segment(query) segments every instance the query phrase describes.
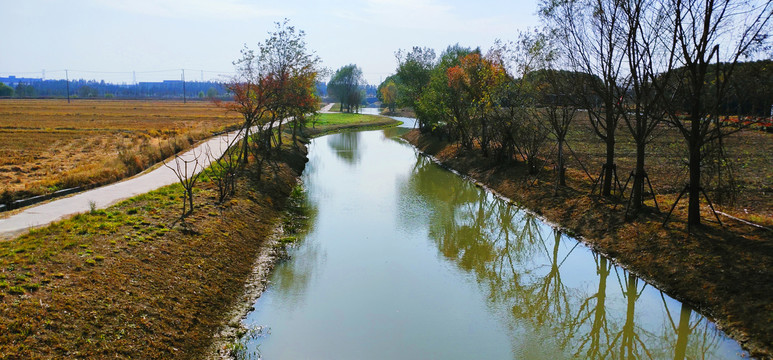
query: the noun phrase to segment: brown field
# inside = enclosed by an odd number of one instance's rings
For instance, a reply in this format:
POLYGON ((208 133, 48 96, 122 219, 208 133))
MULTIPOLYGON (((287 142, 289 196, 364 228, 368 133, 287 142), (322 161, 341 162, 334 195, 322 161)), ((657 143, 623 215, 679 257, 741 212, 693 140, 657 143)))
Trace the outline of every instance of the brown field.
POLYGON ((76 186, 91 186, 113 182, 137 173, 211 135, 239 122, 239 117, 209 102, 145 101, 98 100, 76 100, 69 104, 64 100, 15 100, 0 100, 0 200, 16 199, 76 186))
MULTIPOLYGON (((773 134, 758 130, 746 129, 732 134, 723 140, 726 153, 725 160, 727 164, 721 171, 721 189, 717 189, 717 171, 705 170, 703 174, 703 185, 718 210, 767 226, 773 226, 773 149, 773 134), (729 174, 732 174, 733 184, 729 184, 729 174)), ((688 181, 687 152, 684 140, 676 129, 664 124, 656 130, 653 138, 646 149, 645 167, 657 196, 658 205, 661 211, 667 212, 688 181)), ((577 156, 569 152, 568 171, 575 173, 575 178, 584 183, 589 180, 582 166, 594 177, 598 176, 605 161, 605 144, 594 134, 583 113, 579 113, 568 135, 568 143, 577 156)), ((630 173, 634 169, 636 160, 635 145, 627 127, 621 121, 616 137, 616 160, 620 182, 624 184, 630 173)), ((685 193, 674 213, 687 213, 687 201, 685 193)), ((654 206, 651 195, 648 205, 654 206)), ((573 186, 580 188, 580 183, 575 182, 573 186)), ((713 220, 713 215, 709 214, 709 221, 713 220)), ((626 195, 630 191, 630 183, 626 195)))

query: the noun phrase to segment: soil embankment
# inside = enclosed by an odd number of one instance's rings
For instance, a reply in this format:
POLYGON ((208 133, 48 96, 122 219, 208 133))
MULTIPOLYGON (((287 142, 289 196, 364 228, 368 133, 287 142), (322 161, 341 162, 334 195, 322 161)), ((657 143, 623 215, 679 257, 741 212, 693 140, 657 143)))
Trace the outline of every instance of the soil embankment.
POLYGON ((222 204, 217 204, 217 187, 206 179, 195 188, 195 211, 180 223, 181 189, 178 185, 168 186, 131 199, 104 210, 95 210, 29 233, 0 244, 0 358, 201 358, 208 352, 213 334, 222 325, 224 314, 244 292, 245 281, 250 277, 257 257, 274 231, 284 209, 284 205, 305 166, 305 147, 287 146, 280 151, 270 171, 264 169, 261 181, 255 181, 254 172, 248 171, 239 181, 235 195, 222 204))
POLYGON ((455 144, 447 143, 414 130, 403 137, 421 151, 434 157, 443 164, 477 180, 506 197, 570 231, 596 250, 608 256, 673 297, 685 302, 715 321, 724 331, 737 340, 756 357, 770 359, 773 355, 773 236, 770 231, 741 225, 732 225, 723 229, 711 223, 688 236, 684 222, 679 216, 666 228, 660 226, 666 215, 655 213, 644 214, 632 223, 623 221, 625 206, 603 198, 589 195, 590 184, 569 181, 570 187, 555 188, 551 172, 546 171, 535 178, 528 175, 525 165, 517 162, 504 164, 491 158, 484 158, 476 151, 465 151, 455 144))

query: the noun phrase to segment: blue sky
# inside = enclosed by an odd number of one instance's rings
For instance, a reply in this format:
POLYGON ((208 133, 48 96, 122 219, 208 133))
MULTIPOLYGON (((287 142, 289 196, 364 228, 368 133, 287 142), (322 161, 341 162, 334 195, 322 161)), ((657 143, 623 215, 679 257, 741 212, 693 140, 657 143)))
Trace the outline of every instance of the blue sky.
POLYGON ((361 67, 369 83, 377 84, 396 69, 395 51, 423 45, 440 51, 450 44, 487 48, 497 39, 514 40, 518 31, 539 25, 536 0, 526 1, 387 0, 277 1, 233 0, 68 0, 0 0, 0 17, 6 32, 0 39, 0 76, 41 77, 44 68, 47 79, 64 78, 63 69, 70 69, 70 77, 132 83, 135 70, 137 82, 180 78, 180 69, 186 69, 186 80, 216 79, 233 71, 232 61, 238 58, 244 43, 253 48, 266 38, 274 23, 288 17, 291 24, 305 31, 308 47, 321 57, 325 66, 333 70, 352 62, 361 67))

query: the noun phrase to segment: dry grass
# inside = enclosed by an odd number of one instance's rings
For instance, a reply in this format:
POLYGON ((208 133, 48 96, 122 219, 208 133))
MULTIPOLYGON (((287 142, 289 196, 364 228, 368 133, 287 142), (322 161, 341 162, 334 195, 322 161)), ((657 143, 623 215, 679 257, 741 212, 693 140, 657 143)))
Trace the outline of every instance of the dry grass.
POLYGON ((135 101, 91 100, 77 100, 69 104, 64 100, 14 100, 0 100, 0 172, 0 194, 5 193, 5 200, 47 193, 58 189, 79 186, 88 187, 115 181, 134 174, 181 150, 188 148, 194 143, 239 122, 239 118, 208 102, 135 101))
MULTIPOLYGON (((722 211, 769 227, 773 226, 773 156, 773 134, 757 130, 744 130, 733 134, 724 140, 730 168, 723 169, 726 178, 727 171, 732 170, 736 183, 731 193, 728 188, 721 191, 713 190, 713 184, 703 184, 708 191, 712 201, 722 211)), ((688 181, 687 154, 683 139, 676 129, 661 125, 656 131, 651 143, 647 145, 647 156, 645 162, 645 167, 657 195, 657 199, 662 211, 667 211, 688 181)), ((585 118, 586 114, 580 113, 570 129, 568 137, 569 146, 573 149, 582 163, 594 177, 598 176, 605 159, 605 144, 596 136, 585 118)), ((617 131, 616 160, 620 181, 624 183, 635 166, 636 159, 635 146, 627 128, 621 123, 617 131)), ((578 160, 570 152, 568 164, 569 171, 575 173, 578 180, 571 184, 574 187, 584 187, 588 180, 578 160)), ((686 211, 687 202, 684 196, 677 207, 677 212, 686 211)), ((650 201, 649 206, 655 205, 650 201)))
POLYGON ((95 210, 29 233, 16 239, 0 243, 0 358, 17 359, 134 358, 143 359, 202 358, 208 349, 212 336, 224 320, 224 313, 241 294, 263 240, 271 233, 306 161, 301 151, 288 146, 280 153, 277 176, 266 175, 259 184, 247 176, 240 179, 236 195, 223 204, 217 204, 217 188, 205 179, 195 191, 196 209, 183 227, 179 222, 182 189, 178 184, 136 197, 104 210, 95 210))

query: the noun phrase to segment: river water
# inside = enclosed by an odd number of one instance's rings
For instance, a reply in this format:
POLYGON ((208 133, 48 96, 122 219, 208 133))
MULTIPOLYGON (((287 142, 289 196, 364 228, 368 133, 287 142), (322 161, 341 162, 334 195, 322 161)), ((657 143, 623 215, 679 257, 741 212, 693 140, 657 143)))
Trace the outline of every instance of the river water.
POLYGON ((725 359, 746 356, 735 341, 728 338, 705 318, 553 228, 516 206, 498 198, 433 163, 396 138, 404 129, 341 133, 314 139, 309 147, 309 160, 303 179, 312 215, 308 231, 290 252, 291 259, 278 264, 270 278, 271 283, 244 322, 251 328, 263 327, 263 335, 249 337, 246 341, 247 354, 254 358, 273 359, 582 359, 640 358, 673 359, 694 358, 725 359))

